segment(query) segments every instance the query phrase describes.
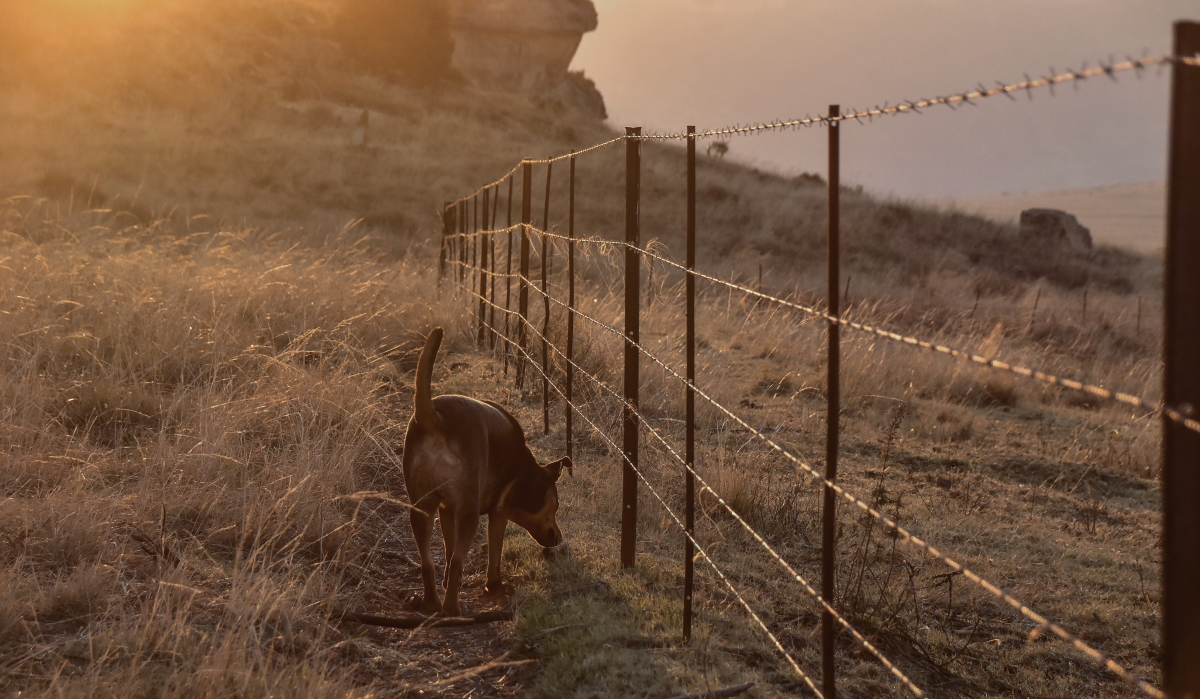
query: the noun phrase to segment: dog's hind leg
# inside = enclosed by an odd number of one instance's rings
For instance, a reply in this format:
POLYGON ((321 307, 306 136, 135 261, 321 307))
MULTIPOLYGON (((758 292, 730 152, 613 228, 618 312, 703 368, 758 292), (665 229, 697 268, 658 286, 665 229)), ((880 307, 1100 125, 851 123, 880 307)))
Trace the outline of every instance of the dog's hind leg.
POLYGON ((445 597, 442 607, 442 615, 447 616, 459 616, 461 612, 458 600, 464 564, 477 532, 480 516, 472 509, 463 508, 453 513, 454 521, 454 533, 453 556, 449 559, 447 567, 447 581, 445 597))
POLYGON ((493 593, 501 591, 501 565, 503 544, 508 521, 506 516, 497 511, 493 511, 488 517, 488 562, 486 590, 493 593))
POLYGON ((430 549, 433 525, 433 516, 414 508, 410 510, 410 522, 420 557, 421 565, 421 572, 424 590, 420 608, 426 611, 436 611, 441 608, 441 603, 436 586, 435 569, 430 549))
POLYGON ((455 523, 453 512, 446 506, 442 506, 438 511, 438 519, 441 527, 444 545, 445 555, 445 569, 443 573, 442 587, 445 588, 449 585, 449 569, 454 553, 455 531, 455 523))

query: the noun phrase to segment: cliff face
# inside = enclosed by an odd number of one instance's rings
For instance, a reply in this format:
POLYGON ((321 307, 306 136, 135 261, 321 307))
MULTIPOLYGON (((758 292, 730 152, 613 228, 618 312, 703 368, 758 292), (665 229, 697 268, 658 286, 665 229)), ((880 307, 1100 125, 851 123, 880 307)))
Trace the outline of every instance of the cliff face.
POLYGON ((518 92, 554 104, 582 109, 601 118, 605 116, 602 98, 592 83, 580 74, 569 72, 569 66, 584 34, 598 27, 597 14, 591 0, 451 0, 451 25, 455 46, 451 65, 478 87, 518 92))

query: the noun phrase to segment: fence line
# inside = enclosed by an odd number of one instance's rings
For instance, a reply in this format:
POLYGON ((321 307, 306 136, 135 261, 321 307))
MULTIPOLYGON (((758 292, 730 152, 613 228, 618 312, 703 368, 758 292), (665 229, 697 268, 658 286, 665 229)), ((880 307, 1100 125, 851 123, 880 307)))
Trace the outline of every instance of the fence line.
MULTIPOLYGON (((763 535, 756 530, 706 482, 685 457, 681 456, 643 414, 631 407, 640 422, 661 444, 672 459, 684 467, 689 475, 698 481, 702 489, 712 494, 720 505, 764 548, 770 556, 780 564, 793 579, 801 584, 804 588, 825 610, 834 615, 839 624, 873 655, 916 696, 925 696, 924 692, 915 686, 909 678, 876 648, 820 594, 810 584, 792 565, 767 542, 763 535)), ((625 404, 622 396, 605 382, 581 367, 555 346, 551 344, 557 354, 580 373, 605 392, 625 404)), ((548 342, 548 338, 542 336, 530 323, 530 331, 540 336, 543 342, 548 342)), ((654 358, 642 348, 638 347, 642 354, 662 365, 662 362, 654 358)), ((690 388, 703 395, 698 389, 689 385, 690 388)), ((572 404, 573 409, 579 410, 577 405, 572 404)), ((717 404, 705 395, 706 400, 717 404)), ((548 373, 542 374, 549 380, 548 373)))
MULTIPOLYGON (((823 475, 814 467, 753 426, 698 387, 689 383, 665 362, 639 345, 640 354, 655 363, 742 427, 752 436, 759 439, 810 477, 871 517, 887 529, 899 535, 901 543, 914 546, 974 583, 1027 618, 1127 681, 1154 697, 1166 697, 1160 691, 1058 624, 1039 614, 995 584, 947 556, 938 549, 823 475)), ((808 584, 786 561, 774 551, 760 534, 752 529, 670 446, 639 413, 638 418, 668 450, 674 459, 683 463, 689 472, 741 523, 795 579, 807 588, 808 584)), ((573 366, 615 398, 622 399, 615 390, 568 359, 573 366)), ((577 315, 613 332, 620 332, 575 309, 577 315)), ((809 593, 829 611, 836 614, 823 597, 810 588, 809 593)), ((857 632, 851 631, 875 655, 874 649, 857 632)), ((894 674, 898 673, 882 655, 877 656, 894 674)), ((847 622, 837 615, 839 622, 850 628, 847 622)), ((901 680, 907 682, 907 677, 900 675, 901 680)), ((537 333, 530 323, 531 332, 537 333)))
MULTIPOLYGON (((676 524, 682 528, 685 535, 695 547, 697 552, 709 565, 742 606, 768 637, 777 650, 782 654, 797 674, 818 697, 824 697, 812 681, 761 618, 746 601, 744 596, 720 569, 709 555, 698 543, 646 477, 624 454, 621 448, 581 410, 578 405, 572 403, 575 412, 586 421, 595 433, 617 452, 622 454, 625 464, 633 468, 638 477, 647 487, 676 524)), ((503 340, 524 356, 525 360, 534 366, 535 371, 542 372, 528 352, 505 336, 503 340)), ((554 389, 562 398, 567 397, 552 383, 554 389)), ((543 371, 542 375, 548 380, 549 376, 543 371)), ((491 328, 492 332, 496 332, 495 328, 491 328)))
MULTIPOLYGON (((1173 66, 1174 108, 1170 145, 1173 165, 1169 177, 1168 268, 1172 265, 1172 251, 1193 245, 1181 226, 1200 226, 1200 208, 1187 187, 1200 182, 1200 172, 1190 163, 1200 157, 1200 73, 1200 24, 1179 22, 1174 55, 1105 63, 1101 66, 951 95, 858 111, 831 106, 827 116, 682 133, 646 134, 633 127, 626 134, 571 154, 539 160, 524 160, 498 180, 446 206, 441 270, 449 259, 468 294, 478 299, 478 341, 482 347, 485 329, 501 337, 507 376, 509 351, 514 352, 518 388, 529 365, 542 375, 544 430, 548 435, 550 390, 565 399, 570 454, 570 419, 577 411, 611 447, 618 447, 573 401, 571 383, 575 370, 621 402, 623 428, 621 565, 632 567, 636 553, 637 485, 643 482, 685 535, 684 635, 691 633, 691 551, 703 557, 814 693, 832 699, 836 694, 835 620, 913 693, 924 694, 833 607, 835 503, 844 500, 897 536, 899 541, 936 559, 1100 665, 1152 697, 1168 695, 1132 674, 1116 661, 945 554, 836 483, 836 463, 840 447, 838 390, 840 354, 838 330, 844 327, 1049 384, 1152 411, 1164 418, 1164 479, 1177 479, 1185 485, 1165 501, 1164 618, 1176 607, 1200 623, 1200 608, 1193 596, 1200 573, 1200 533, 1173 525, 1200 494, 1197 450, 1170 446, 1177 437, 1195 441, 1200 431, 1192 406, 1200 403, 1200 387, 1173 392, 1173 367, 1190 364, 1195 343, 1168 342, 1165 400, 1156 406, 1137 396, 997 360, 845 318, 839 304, 839 126, 844 121, 908 113, 942 105, 953 108, 993 96, 1026 92, 1103 75, 1115 80, 1118 72, 1173 66), (824 312, 694 270, 695 212, 695 139, 813 126, 829 126, 828 229, 828 295, 824 312), (698 388, 694 378, 694 281, 698 277, 744 295, 803 312, 828 323, 826 472, 822 473, 698 388), (697 394, 793 465, 798 474, 823 486, 821 590, 820 594, 697 473, 693 455, 694 414, 691 397, 697 394), (822 687, 820 691, 694 538, 692 516, 695 478, 822 607, 822 687), (640 247, 641 141, 685 139, 688 147, 687 266, 640 247), (621 142, 626 144, 626 233, 624 242, 574 236, 575 157, 621 142), (643 258, 683 271, 687 284, 687 378, 646 349, 638 338, 641 309, 640 267, 643 258), (623 332, 574 307, 574 254, 576 242, 625 253, 625 328, 623 332), (641 357, 656 363, 687 390, 686 451, 684 458, 637 408, 641 357), (573 357, 573 327, 576 314, 623 340, 625 351, 622 394, 576 364, 573 357), (673 460, 683 465, 687 486, 685 523, 642 473, 638 453, 643 425, 673 460), (564 237, 549 230, 552 164, 566 158, 571 163, 569 233, 564 237), (551 255, 558 240, 568 241, 570 300, 565 304, 550 292, 562 287, 549 281, 551 255), (543 227, 536 228, 531 214, 532 165, 546 164, 543 227), (567 308, 568 345, 565 353, 549 340, 551 302, 567 308), (500 186, 508 180, 509 227, 494 230, 500 186), (566 360, 567 394, 551 379, 549 349, 566 360), (536 234, 541 241, 541 289, 530 273, 530 238, 536 234), (512 194, 517 170, 523 171, 520 224, 512 225, 512 194), (543 295, 542 330, 528 316, 528 291, 543 295), (508 233, 505 272, 498 271, 493 240, 500 233, 508 233), (543 345, 540 367, 527 349, 528 332, 543 345), (513 232, 520 233, 519 272, 512 274, 513 232), (506 291, 503 309, 496 302, 496 277, 503 277, 506 291), (518 282, 519 309, 511 309, 511 281, 518 282), (495 323, 498 309, 505 320, 503 334, 495 323), (473 232, 467 222, 472 204, 475 212, 473 232), (478 213, 482 195, 484 214, 481 228, 478 213), (489 203, 494 208, 490 226, 486 215, 489 203), (1172 425, 1186 428, 1173 438, 1172 425)), ((1187 653, 1200 647, 1200 624, 1169 617, 1164 631, 1164 683, 1171 697, 1200 692, 1200 672, 1188 666, 1187 653)), ((1187 315, 1172 315, 1172 309, 1200 307, 1200 286, 1193 289, 1168 273, 1167 337, 1183 326, 1182 336, 1200 339, 1200 324, 1187 315)))

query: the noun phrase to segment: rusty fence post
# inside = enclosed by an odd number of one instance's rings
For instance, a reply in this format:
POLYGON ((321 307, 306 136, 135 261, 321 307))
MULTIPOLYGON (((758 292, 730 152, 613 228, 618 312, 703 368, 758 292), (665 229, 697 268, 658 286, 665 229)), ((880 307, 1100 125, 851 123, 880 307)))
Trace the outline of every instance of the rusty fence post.
POLYGON ((543 313, 541 352, 542 350, 542 391, 544 434, 550 435, 550 416, 549 412, 550 394, 549 382, 548 349, 549 320, 551 308, 548 286, 548 279, 551 248, 549 238, 550 225, 549 220, 552 168, 553 162, 547 163, 543 223, 541 239, 541 287, 544 304, 543 313))
MULTIPOLYGON (((1200 417, 1200 367, 1195 360, 1200 347, 1200 276, 1196 271, 1200 259, 1200 68, 1177 60, 1174 64, 1169 148, 1164 337, 1164 401, 1167 406, 1192 419, 1200 417)), ((1200 697, 1200 434, 1175 421, 1163 417, 1163 504, 1164 510, 1163 569, 1163 670, 1165 691, 1170 698, 1200 697)), ((1194 58, 1200 55, 1200 23, 1181 21, 1174 24, 1175 58, 1194 58)))
POLYGON ((484 190, 482 194, 482 226, 477 235, 478 241, 477 245, 479 266, 479 294, 477 332, 476 342, 481 349, 484 345, 486 339, 485 332, 486 328, 488 267, 487 259, 489 235, 485 232, 487 228, 487 218, 489 206, 490 188, 484 190))
POLYGON ((479 202, 479 193, 473 197, 473 210, 472 229, 470 238, 473 262, 472 263, 472 284, 470 288, 473 297, 474 292, 478 285, 475 283, 481 273, 482 268, 480 254, 480 247, 479 243, 480 239, 479 232, 481 229, 480 223, 479 202))
POLYGON ((508 340, 511 336, 510 322, 511 312, 511 277, 513 244, 512 215, 512 208, 513 192, 515 175, 510 175, 508 185, 507 208, 507 235, 505 272, 504 331, 505 341, 502 345, 502 349, 504 365, 503 372, 506 377, 508 374, 510 349, 508 340))
POLYGON ((438 275, 439 285, 444 280, 449 230, 450 214, 450 202, 444 202, 442 213, 442 223, 441 237, 439 249, 438 275))
POLYGON ((566 334, 565 399, 565 429, 566 455, 573 461, 573 377, 575 302, 575 248, 574 235, 575 213, 575 157, 572 150, 569 169, 568 223, 567 231, 568 243, 568 308, 566 334))
POLYGON ((522 161, 523 179, 521 214, 521 241, 519 267, 520 271, 518 309, 519 317, 517 330, 519 351, 515 357, 516 365, 516 380, 518 391, 523 389, 525 370, 525 352, 527 339, 530 251, 530 233, 529 228, 532 221, 531 209, 532 163, 522 161))
POLYGON ((621 563, 623 568, 632 567, 635 563, 638 510, 638 477, 636 470, 639 464, 639 424, 636 414, 640 373, 640 298, 640 255, 634 248, 640 245, 640 208, 641 127, 627 127, 626 132, 626 224, 624 329, 625 333, 623 397, 626 404, 623 409, 623 452, 626 460, 623 464, 622 498, 621 563))
POLYGON ((459 207, 458 246, 458 280, 461 286, 466 272, 466 245, 465 234, 467 230, 467 202, 464 200, 459 207))
MULTIPOLYGON (((836 481, 838 461, 840 416, 840 349, 839 344, 840 326, 835 320, 839 313, 839 263, 840 170, 839 105, 831 105, 829 109, 828 136, 828 192, 827 313, 832 317, 828 323, 826 460, 824 476, 827 481, 836 481)), ((836 493, 826 484, 823 495, 822 530, 822 575, 821 596, 828 604, 833 605, 836 556, 836 493)), ((832 613, 823 607, 821 617, 822 659, 822 691, 826 699, 836 699, 835 655, 836 625, 832 613)))
POLYGON ((490 302, 489 309, 489 325, 491 329, 490 338, 490 349, 494 352, 496 345, 497 328, 495 314, 497 301, 496 292, 496 271, 498 266, 496 259, 496 216, 499 198, 499 185, 497 185, 493 196, 493 206, 491 218, 489 239, 490 243, 490 269, 492 270, 489 297, 490 302))
POLYGON ((691 273, 695 267, 696 199, 696 151, 695 126, 687 126, 687 186, 686 219, 686 263, 687 271, 685 283, 686 303, 686 359, 687 385, 685 395, 685 458, 686 462, 685 485, 685 525, 687 533, 684 545, 683 639, 690 640, 692 624, 695 552, 692 539, 694 532, 695 479, 693 473, 695 465, 695 447, 694 438, 695 416, 694 396, 695 368, 695 276, 691 273))

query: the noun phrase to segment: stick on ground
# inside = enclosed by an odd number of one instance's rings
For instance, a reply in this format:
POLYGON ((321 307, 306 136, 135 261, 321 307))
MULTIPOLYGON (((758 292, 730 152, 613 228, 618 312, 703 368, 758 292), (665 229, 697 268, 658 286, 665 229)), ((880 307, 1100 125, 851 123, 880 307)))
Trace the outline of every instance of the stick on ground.
POLYGON ((434 617, 415 614, 398 617, 386 617, 352 612, 348 612, 341 616, 343 620, 368 625, 402 629, 444 627, 459 627, 513 620, 515 614, 510 610, 502 610, 461 617, 434 617))
POLYGON ((718 699, 726 697, 731 697, 746 692, 754 686, 753 682, 705 692, 675 696, 670 699, 718 699))

